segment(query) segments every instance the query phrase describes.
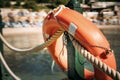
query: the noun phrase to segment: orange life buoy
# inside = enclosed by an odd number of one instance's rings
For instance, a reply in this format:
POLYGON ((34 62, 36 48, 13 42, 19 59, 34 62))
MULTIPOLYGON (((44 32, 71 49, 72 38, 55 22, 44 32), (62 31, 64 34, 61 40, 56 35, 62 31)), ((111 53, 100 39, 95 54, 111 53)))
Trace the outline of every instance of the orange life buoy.
MULTIPOLYGON (((115 58, 113 52, 111 52, 108 54, 106 54, 108 49, 109 50, 110 50, 110 46, 107 40, 102 33, 97 27, 97 26, 92 23, 92 22, 88 20, 79 13, 66 7, 61 7, 54 10, 52 11, 54 12, 49 13, 47 17, 45 18, 43 26, 43 34, 45 41, 49 39, 59 28, 62 28, 69 33, 86 49, 92 54, 103 62, 111 67, 111 68, 116 69, 116 63, 115 58)), ((66 47, 64 47, 62 37, 61 35, 53 44, 48 47, 49 50, 53 58, 63 71, 67 71, 68 70, 67 53, 66 47)), ((111 78, 94 66, 94 73, 86 69, 83 71, 85 72, 84 77, 87 80, 89 80, 93 78, 96 78, 96 80, 111 80, 111 78)))

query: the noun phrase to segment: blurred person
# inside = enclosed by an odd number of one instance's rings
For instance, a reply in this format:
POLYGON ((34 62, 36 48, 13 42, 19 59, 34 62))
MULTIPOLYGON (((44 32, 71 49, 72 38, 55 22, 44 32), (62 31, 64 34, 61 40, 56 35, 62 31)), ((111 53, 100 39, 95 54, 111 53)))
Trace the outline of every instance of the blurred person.
POLYGON ((26 22, 27 20, 27 22, 30 26, 28 27, 34 27, 34 17, 32 16, 28 16, 26 22))
POLYGON ((112 24, 114 25, 119 24, 118 20, 118 16, 112 16, 109 21, 111 25, 112 24))
POLYGON ((10 26, 15 28, 16 27, 21 27, 23 26, 19 23, 18 19, 19 18, 15 16, 11 18, 13 19, 10 21, 10 26))
POLYGON ((29 11, 27 10, 21 9, 18 13, 19 16, 27 16, 29 13, 29 11))
POLYGON ((96 16, 93 16, 92 18, 92 22, 96 24, 98 24, 98 21, 96 16))
POLYGON ((120 24, 120 8, 117 13, 118 15, 117 14, 118 18, 118 24, 120 24))
POLYGON ((117 7, 119 6, 114 6, 114 12, 115 16, 118 15, 119 8, 117 7))
POLYGON ((104 17, 103 22, 103 23, 105 26, 108 22, 109 21, 105 18, 107 17, 104 17))
POLYGON ((9 19, 10 27, 19 27, 16 25, 18 25, 17 21, 18 15, 17 14, 17 10, 12 9, 8 14, 9 15, 7 15, 9 19))
POLYGON ((11 9, 10 13, 9 11, 7 15, 10 19, 13 19, 14 16, 19 16, 17 15, 18 11, 19 10, 11 9))
POLYGON ((102 25, 103 23, 103 13, 98 13, 97 20, 98 20, 98 24, 102 25))
POLYGON ((9 20, 8 16, 4 16, 3 19, 3 23, 5 28, 11 27, 10 26, 9 20))
POLYGON ((39 27, 41 27, 43 23, 43 18, 40 16, 36 16, 35 19, 35 25, 39 27))
POLYGON ((23 17, 20 16, 18 19, 19 22, 21 23, 22 27, 30 27, 30 25, 27 20, 27 17, 23 16, 25 17, 21 16, 23 17))
POLYGON ((43 17, 43 19, 47 16, 47 12, 46 14, 45 10, 40 10, 37 14, 38 16, 43 17))

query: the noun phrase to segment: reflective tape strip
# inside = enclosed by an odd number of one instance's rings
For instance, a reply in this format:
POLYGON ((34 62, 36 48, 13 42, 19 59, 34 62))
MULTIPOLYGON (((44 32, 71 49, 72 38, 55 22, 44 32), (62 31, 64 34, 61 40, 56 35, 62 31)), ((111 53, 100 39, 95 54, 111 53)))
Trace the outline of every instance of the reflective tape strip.
POLYGON ((56 16, 61 12, 64 7, 65 9, 65 6, 63 5, 61 5, 55 9, 54 10, 54 11, 59 10, 53 15, 56 16))
POLYGON ((49 34, 45 34, 45 36, 47 39, 51 36, 49 34))
POLYGON ((75 24, 71 23, 70 23, 68 31, 72 36, 74 36, 76 31, 77 27, 75 24))

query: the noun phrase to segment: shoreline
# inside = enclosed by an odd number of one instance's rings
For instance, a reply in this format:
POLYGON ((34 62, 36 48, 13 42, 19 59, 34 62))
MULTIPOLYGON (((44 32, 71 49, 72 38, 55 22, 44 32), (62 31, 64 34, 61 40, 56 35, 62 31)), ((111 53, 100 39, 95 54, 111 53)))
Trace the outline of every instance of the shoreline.
POLYGON ((120 30, 120 25, 98 25, 97 24, 98 28, 103 29, 108 29, 119 28, 120 30))
MULTIPOLYGON (((42 27, 21 27, 17 28, 3 28, 3 35, 5 36, 9 36, 12 35, 10 36, 15 35, 23 35, 36 34, 42 34, 42 27)), ((97 25, 98 28, 102 30, 103 29, 120 29, 120 25, 97 25)))
POLYGON ((20 27, 18 28, 3 28, 3 35, 6 36, 19 35, 24 35, 37 34, 42 34, 42 27, 20 27))

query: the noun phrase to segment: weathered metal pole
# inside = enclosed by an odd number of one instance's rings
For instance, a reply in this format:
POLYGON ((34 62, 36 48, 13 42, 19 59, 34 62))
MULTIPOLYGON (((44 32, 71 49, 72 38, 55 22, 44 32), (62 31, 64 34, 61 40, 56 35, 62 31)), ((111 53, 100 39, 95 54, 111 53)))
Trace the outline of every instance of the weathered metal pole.
MULTIPOLYGON (((77 50, 75 50, 70 40, 69 41, 69 37, 67 37, 67 41, 68 47, 67 45, 68 55, 68 77, 73 80, 85 80, 83 79, 84 77, 84 66, 85 60, 82 55, 79 54, 77 50)), ((81 13, 83 13, 82 9, 80 5, 80 4, 81 3, 76 0, 70 0, 66 6, 81 13)))
POLYGON ((75 0, 70 0, 66 6, 68 7, 81 13, 83 12, 79 1, 75 0))

